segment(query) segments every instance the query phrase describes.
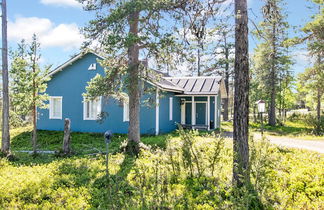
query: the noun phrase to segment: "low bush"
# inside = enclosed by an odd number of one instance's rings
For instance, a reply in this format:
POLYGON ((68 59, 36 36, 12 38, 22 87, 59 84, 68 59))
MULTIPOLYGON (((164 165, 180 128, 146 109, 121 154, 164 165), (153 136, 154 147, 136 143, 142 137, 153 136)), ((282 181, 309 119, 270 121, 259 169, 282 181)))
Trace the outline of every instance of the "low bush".
POLYGON ((324 116, 321 116, 319 120, 318 120, 317 116, 313 115, 307 115, 307 117, 305 119, 305 123, 313 128, 312 129, 313 134, 321 136, 322 135, 324 135, 324 116))
MULTIPOLYGON (((156 138, 158 144, 154 143, 154 137, 145 137, 143 141, 150 142, 149 149, 142 150, 138 158, 128 156, 117 149, 124 138, 114 138, 112 149, 113 153, 109 154, 109 178, 105 172, 105 157, 101 154, 96 155, 81 153, 75 157, 64 158, 47 155, 40 155, 33 158, 29 154, 16 153, 18 160, 11 162, 5 159, 0 159, 0 209, 4 208, 33 209, 37 208, 52 209, 60 208, 77 209, 188 209, 310 209, 323 209, 324 191, 323 156, 317 153, 291 149, 282 149, 269 144, 268 140, 256 141, 250 140, 251 182, 239 190, 232 185, 232 142, 208 133, 202 135, 195 131, 186 131, 180 130, 178 134, 156 138)), ((99 148, 104 147, 102 136, 93 136, 91 141, 99 148)), ((78 139, 90 139, 92 134, 80 134, 78 139)))

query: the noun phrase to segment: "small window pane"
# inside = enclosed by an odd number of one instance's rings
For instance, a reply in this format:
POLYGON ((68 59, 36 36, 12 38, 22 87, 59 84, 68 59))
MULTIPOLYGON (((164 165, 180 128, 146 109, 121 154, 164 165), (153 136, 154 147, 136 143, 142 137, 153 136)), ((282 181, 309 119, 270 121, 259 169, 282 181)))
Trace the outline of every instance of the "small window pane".
POLYGON ((89 101, 85 102, 84 107, 84 111, 85 115, 84 119, 87 120, 97 120, 99 113, 100 115, 101 109, 101 102, 100 98, 92 101, 89 101))
POLYGON ((62 98, 60 97, 51 97, 50 100, 50 118, 53 119, 62 119, 62 98))

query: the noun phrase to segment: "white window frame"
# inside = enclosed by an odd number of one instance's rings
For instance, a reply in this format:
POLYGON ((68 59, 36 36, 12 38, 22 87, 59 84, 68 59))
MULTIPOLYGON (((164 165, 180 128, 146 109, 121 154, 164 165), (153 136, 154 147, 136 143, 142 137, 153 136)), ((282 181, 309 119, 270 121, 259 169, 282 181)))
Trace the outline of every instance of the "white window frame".
POLYGON ((123 100, 123 122, 128 122, 129 120, 129 99, 127 96, 127 98, 123 100))
POLYGON ((49 103, 49 119, 62 119, 62 115, 63 111, 62 107, 63 101, 63 97, 61 96, 50 96, 49 103), (59 99, 61 100, 60 107, 60 111, 61 111, 59 116, 53 116, 54 112, 53 114, 53 104, 54 106, 53 100, 55 99, 59 99))
POLYGON ((173 97, 169 97, 169 120, 172 121, 173 119, 173 97))
MULTIPOLYGON (((102 111, 102 98, 100 95, 99 100, 99 108, 98 112, 100 112, 95 115, 96 116, 90 117, 86 117, 87 115, 86 110, 87 112, 87 102, 89 102, 89 106, 91 107, 91 106, 93 102, 94 101, 88 101, 86 102, 84 97, 83 99, 83 120, 97 120, 99 119, 98 116, 102 111)), ((89 109, 90 111, 90 108, 89 109)))

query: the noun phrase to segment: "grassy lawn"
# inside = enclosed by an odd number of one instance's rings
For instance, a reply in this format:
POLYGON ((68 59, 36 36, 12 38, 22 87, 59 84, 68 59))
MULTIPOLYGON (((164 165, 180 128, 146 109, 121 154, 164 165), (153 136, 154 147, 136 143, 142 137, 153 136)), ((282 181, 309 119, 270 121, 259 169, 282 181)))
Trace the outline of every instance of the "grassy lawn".
MULTIPOLYGON (((284 136, 302 139, 307 140, 324 140, 324 136, 317 136, 313 134, 312 133, 312 128, 306 125, 304 122, 300 121, 290 122, 292 121, 288 121, 284 123, 284 126, 272 126, 266 125, 264 126, 265 132, 265 134, 269 135, 278 136, 284 136)), ((256 123, 250 123, 250 128, 254 131, 260 132, 261 126, 260 124, 256 123)))
MULTIPOLYGON (((264 125, 264 133, 267 135, 289 137, 298 139, 309 140, 323 140, 324 142, 324 136, 317 136, 313 134, 312 133, 312 128, 306 125, 303 121, 298 121, 294 122, 288 121, 286 122, 285 122, 284 126, 274 126, 264 125)), ((250 130, 253 132, 261 132, 261 124, 259 123, 250 122, 250 130)), ((223 131, 233 131, 233 129, 232 122, 222 122, 221 126, 223 131)))
MULTIPOLYGON (((105 156, 101 154, 93 154, 104 150, 104 143, 102 134, 72 133, 72 147, 75 153, 72 157, 61 157, 54 155, 44 154, 33 157, 25 153, 16 153, 16 159, 12 161, 0 158, 0 209, 16 208, 21 209, 51 208, 84 209, 156 209, 240 209, 244 208, 257 209, 267 208, 282 209, 324 209, 324 176, 323 171, 324 161, 323 156, 317 153, 299 150, 281 149, 264 142, 252 142, 250 147, 251 159, 251 184, 240 191, 231 185, 232 173, 232 141, 217 138, 207 133, 180 133, 175 132, 169 135, 153 136, 143 136, 141 140, 152 148, 142 151, 139 157, 131 157, 120 151, 119 147, 126 138, 126 135, 115 135, 110 147, 109 164, 109 179, 105 174, 105 156)), ((43 150, 56 150, 61 147, 63 132, 39 131, 39 148, 43 150)), ((30 138, 30 128, 12 129, 12 150, 24 150, 31 149, 30 138)))

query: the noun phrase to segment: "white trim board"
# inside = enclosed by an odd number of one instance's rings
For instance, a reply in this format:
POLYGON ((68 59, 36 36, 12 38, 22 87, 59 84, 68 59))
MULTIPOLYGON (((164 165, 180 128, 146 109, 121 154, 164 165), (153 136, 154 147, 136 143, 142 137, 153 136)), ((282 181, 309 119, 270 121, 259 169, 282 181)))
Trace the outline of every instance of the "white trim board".
MULTIPOLYGON (((176 97, 192 97, 190 96, 198 97, 202 97, 215 96, 215 94, 205 95, 195 95, 189 94, 191 95, 173 95, 176 97)), ((217 94, 216 96, 218 96, 217 94)))
POLYGON ((155 112, 156 116, 155 129, 155 135, 158 135, 159 133, 159 104, 160 106, 159 102, 160 104, 159 99, 159 90, 157 87, 156 92, 156 111, 155 109, 156 113, 155 112))

